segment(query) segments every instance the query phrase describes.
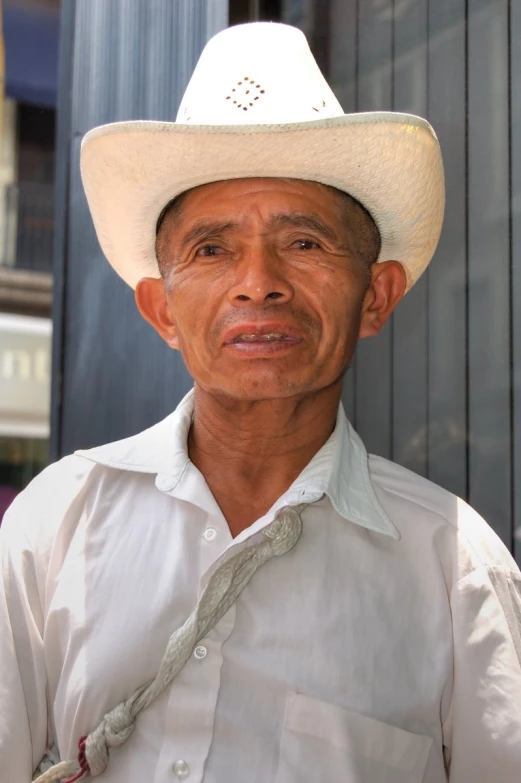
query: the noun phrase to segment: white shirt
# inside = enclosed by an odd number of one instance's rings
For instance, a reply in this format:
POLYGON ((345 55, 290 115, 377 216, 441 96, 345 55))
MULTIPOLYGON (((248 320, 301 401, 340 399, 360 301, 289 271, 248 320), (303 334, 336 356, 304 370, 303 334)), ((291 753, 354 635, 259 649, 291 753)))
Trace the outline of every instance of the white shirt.
POLYGON ((305 504, 302 535, 293 550, 263 565, 227 614, 200 644, 172 685, 138 718, 131 739, 112 752, 104 783, 346 783, 518 783, 521 779, 521 574, 508 552, 486 523, 463 501, 399 466, 368 454, 340 408, 334 434, 270 511, 235 539, 203 478, 187 456, 186 439, 194 409, 191 393, 166 420, 137 436, 63 459, 43 472, 15 502, 2 527, 3 587, 0 596, 0 778, 3 783, 28 783, 50 740, 57 742, 62 760, 76 758, 78 738, 95 728, 104 714, 155 674, 170 635, 192 611, 217 559, 256 537, 284 505, 305 504))

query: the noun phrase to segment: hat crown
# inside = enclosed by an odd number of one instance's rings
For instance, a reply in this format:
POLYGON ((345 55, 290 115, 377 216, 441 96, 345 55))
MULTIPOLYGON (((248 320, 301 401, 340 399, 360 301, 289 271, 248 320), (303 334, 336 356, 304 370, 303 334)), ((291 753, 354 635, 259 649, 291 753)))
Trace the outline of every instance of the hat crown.
POLYGON ((234 26, 220 32, 209 41, 203 51, 181 102, 176 121, 181 124, 210 125, 244 125, 297 123, 342 116, 343 110, 323 76, 311 52, 304 34, 299 30, 284 24, 260 22, 234 26))

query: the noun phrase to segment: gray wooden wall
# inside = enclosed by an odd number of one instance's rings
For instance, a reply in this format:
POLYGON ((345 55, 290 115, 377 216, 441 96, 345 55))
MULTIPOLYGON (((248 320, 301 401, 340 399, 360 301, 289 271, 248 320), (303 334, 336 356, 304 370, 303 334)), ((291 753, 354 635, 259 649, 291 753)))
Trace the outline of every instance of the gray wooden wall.
POLYGON ((284 19, 304 28, 345 111, 398 110, 426 116, 436 128, 446 165, 447 203, 444 230, 438 250, 428 271, 403 301, 390 323, 376 339, 362 342, 346 379, 344 398, 349 415, 371 451, 395 460, 465 498, 486 518, 521 561, 521 541, 515 538, 515 530, 521 531, 521 2, 516 0, 345 0, 283 0, 284 19))
MULTIPOLYGON (((513 532, 521 527, 521 94, 521 1, 503 0, 283 0, 282 17, 303 27, 346 112, 395 109, 428 116, 438 134, 446 163, 447 205, 444 232, 434 261, 378 338, 361 343, 346 379, 344 399, 349 414, 371 451, 398 461, 468 499, 483 514, 521 561, 521 543, 513 532)), ((174 119, 177 104, 204 41, 227 20, 224 0, 69 0, 65 5, 63 52, 71 67, 62 69, 60 124, 60 184, 61 210, 68 220, 57 248, 57 280, 53 449, 56 455, 135 432, 169 412, 190 384, 181 363, 137 316, 130 293, 100 255, 88 215, 76 164, 81 136, 95 124, 129 118, 174 119)))

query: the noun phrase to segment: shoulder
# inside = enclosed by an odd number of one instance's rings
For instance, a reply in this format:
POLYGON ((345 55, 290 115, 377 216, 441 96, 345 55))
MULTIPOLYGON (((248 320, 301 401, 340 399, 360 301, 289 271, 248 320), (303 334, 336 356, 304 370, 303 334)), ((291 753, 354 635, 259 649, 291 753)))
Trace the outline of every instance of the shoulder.
POLYGON ((85 487, 95 464, 82 457, 75 455, 70 455, 47 467, 17 496, 5 514, 0 530, 3 538, 23 538, 28 544, 42 536, 48 538, 53 536, 69 509, 85 487))
POLYGON ((29 506, 34 510, 34 501, 47 501, 53 504, 63 502, 76 493, 88 477, 94 464, 84 457, 74 454, 65 457, 47 467, 33 479, 25 489, 16 498, 7 513, 8 517, 12 512, 17 512, 29 506))
POLYGON ((379 490, 386 503, 399 502, 405 511, 425 511, 445 520, 450 525, 455 525, 457 520, 457 508, 459 504, 463 504, 469 512, 474 513, 471 508, 455 495, 423 477, 396 463, 374 455, 369 455, 369 468, 371 480, 375 489, 379 490))
POLYGON ((462 499, 425 478, 395 463, 370 454, 369 459, 370 477, 379 501, 402 535, 418 538, 420 542, 437 538, 440 548, 444 546, 458 553, 459 569, 465 561, 465 572, 481 566, 502 566, 517 570, 517 565, 503 543, 487 522, 469 505, 462 499))

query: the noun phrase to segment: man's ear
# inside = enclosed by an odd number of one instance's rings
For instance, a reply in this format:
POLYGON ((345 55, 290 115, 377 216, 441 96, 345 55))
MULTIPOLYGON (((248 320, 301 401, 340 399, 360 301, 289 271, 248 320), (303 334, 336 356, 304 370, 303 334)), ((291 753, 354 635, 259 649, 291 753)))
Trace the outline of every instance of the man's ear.
POLYGON ((405 270, 398 261, 388 261, 380 263, 374 263, 371 267, 371 282, 365 295, 362 310, 359 333, 360 339, 378 334, 405 293, 407 282, 405 270))
POLYGON ((178 337, 175 322, 171 314, 166 297, 162 278, 151 278, 147 277, 140 280, 136 286, 135 295, 136 304, 141 315, 145 320, 151 324, 167 344, 172 348, 179 349, 178 337))

